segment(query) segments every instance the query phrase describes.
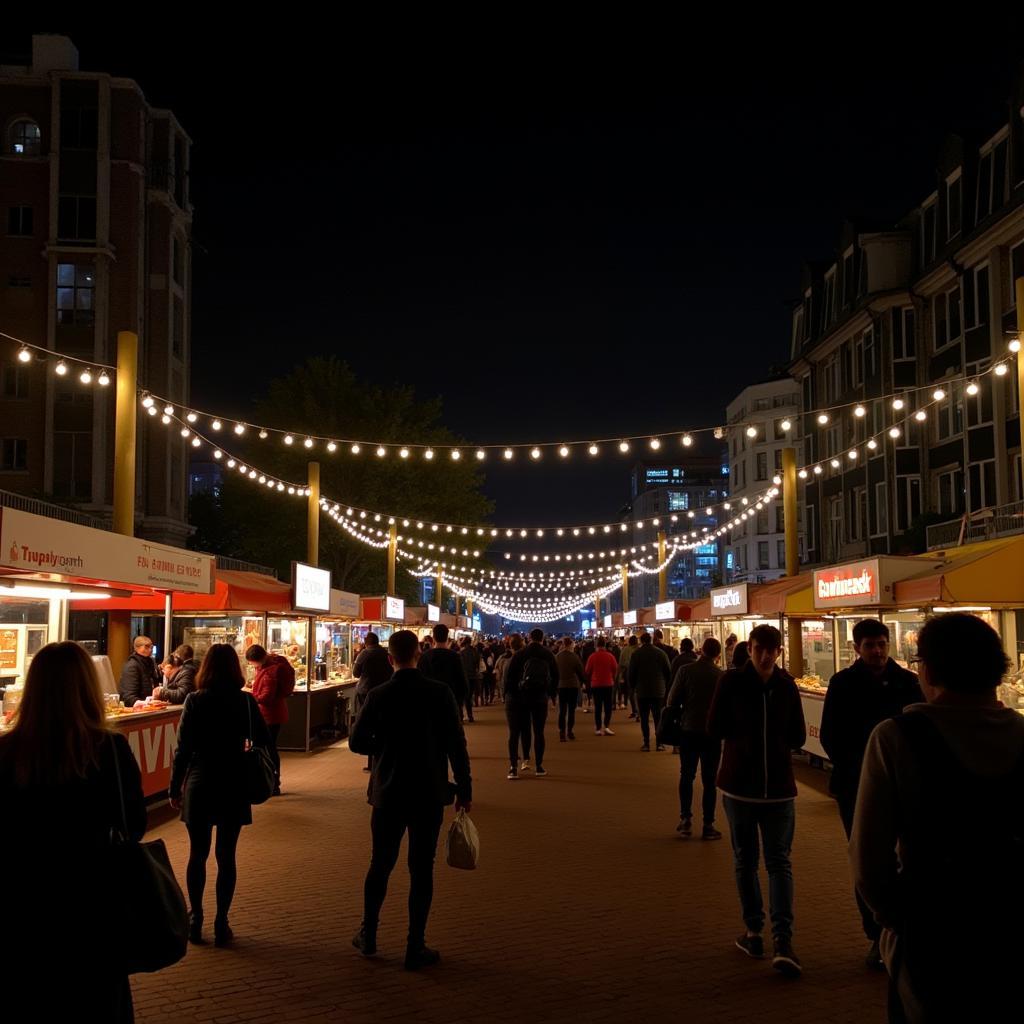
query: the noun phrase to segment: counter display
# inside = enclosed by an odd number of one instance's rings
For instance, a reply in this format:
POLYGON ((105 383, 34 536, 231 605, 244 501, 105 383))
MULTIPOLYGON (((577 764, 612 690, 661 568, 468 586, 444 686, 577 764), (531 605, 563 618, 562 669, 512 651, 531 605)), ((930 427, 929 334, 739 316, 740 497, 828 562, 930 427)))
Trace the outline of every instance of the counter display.
POLYGON ((144 795, 149 797, 166 792, 169 787, 172 763, 177 744, 177 732, 182 706, 157 701, 136 710, 126 708, 108 709, 107 721, 117 731, 125 736, 140 768, 144 795))
POLYGON ((827 755, 821 744, 820 736, 825 694, 825 687, 814 689, 800 685, 802 681, 798 680, 798 684, 806 728, 806 739, 802 750, 827 761, 827 755))

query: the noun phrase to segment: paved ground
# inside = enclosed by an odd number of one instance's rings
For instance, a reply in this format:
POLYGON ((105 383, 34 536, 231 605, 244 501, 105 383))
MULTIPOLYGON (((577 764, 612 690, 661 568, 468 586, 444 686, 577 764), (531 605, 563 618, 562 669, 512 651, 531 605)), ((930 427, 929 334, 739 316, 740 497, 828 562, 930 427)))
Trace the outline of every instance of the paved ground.
MULTIPOLYGON (((254 810, 255 821, 240 840, 238 890, 231 920, 237 937, 234 948, 194 947, 175 968, 133 980, 137 1018, 147 1024, 258 1021, 436 1022, 625 1021, 678 1012, 691 1021, 785 1021, 789 1024, 884 1020, 885 978, 863 968, 865 947, 851 893, 841 826, 820 772, 801 766, 794 865, 796 884, 795 947, 805 963, 804 978, 791 982, 737 952, 731 943, 741 928, 728 843, 676 838, 678 759, 667 753, 641 753, 638 727, 616 712, 615 738, 595 738, 587 714, 578 721, 576 743, 549 745, 548 778, 506 782, 504 716, 496 706, 479 711, 477 724, 467 727, 476 791, 473 816, 481 832, 482 860, 477 872, 460 872, 439 863, 428 942, 442 951, 443 963, 416 975, 402 971, 407 881, 403 858, 395 872, 381 924, 379 958, 365 961, 349 944, 361 916, 361 884, 368 858, 368 817, 362 761, 341 744, 312 755, 285 755, 284 796, 254 810)), ((188 848, 183 825, 154 813, 151 834, 165 838, 182 883, 188 848)), ((212 857, 206 919, 213 917, 212 857)))

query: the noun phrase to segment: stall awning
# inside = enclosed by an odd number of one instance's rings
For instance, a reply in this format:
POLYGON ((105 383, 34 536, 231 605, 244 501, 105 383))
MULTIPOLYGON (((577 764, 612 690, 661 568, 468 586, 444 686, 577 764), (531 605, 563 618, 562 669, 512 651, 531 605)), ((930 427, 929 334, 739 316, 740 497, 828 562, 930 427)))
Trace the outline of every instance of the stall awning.
POLYGON ((937 603, 1024 608, 1024 535, 974 544, 964 547, 928 553, 928 559, 942 559, 939 567, 931 566, 920 575, 895 583, 895 596, 898 605, 924 605, 937 603))
POLYGON ((772 617, 785 614, 794 615, 799 614, 806 609, 809 614, 813 615, 813 573, 803 573, 793 577, 785 577, 750 588, 749 609, 750 614, 772 617))
MULTIPOLYGON (((289 584, 261 574, 231 570, 215 569, 214 594, 172 593, 172 607, 174 612, 195 612, 228 610, 277 613, 290 611, 292 607, 291 588, 289 584)), ((164 609, 164 597, 162 593, 137 594, 133 597, 100 601, 73 601, 71 610, 120 611, 162 613, 164 609)))

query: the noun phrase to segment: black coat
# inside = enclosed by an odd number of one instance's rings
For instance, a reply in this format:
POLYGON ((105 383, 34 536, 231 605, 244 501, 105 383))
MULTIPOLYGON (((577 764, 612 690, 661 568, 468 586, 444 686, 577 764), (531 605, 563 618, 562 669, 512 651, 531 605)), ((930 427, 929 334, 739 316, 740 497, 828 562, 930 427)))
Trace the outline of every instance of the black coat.
POLYGON ((506 670, 505 677, 505 690, 506 700, 537 700, 556 699, 559 675, 557 663, 551 651, 541 643, 531 642, 514 654, 506 670), (547 692, 528 694, 520 688, 526 662, 532 658, 538 658, 548 664, 549 681, 547 692))
POLYGON ((428 678, 418 669, 401 669, 387 682, 369 693, 349 735, 349 747, 354 753, 373 756, 373 762, 367 801, 376 808, 414 808, 432 804, 443 806, 452 802, 453 787, 449 782, 449 762, 455 782, 454 789, 462 803, 472 799, 470 765, 465 738, 454 696, 446 683, 428 678))
POLYGON ((183 704, 188 695, 196 689, 196 677, 199 667, 199 661, 190 660, 183 663, 171 678, 162 684, 161 691, 163 698, 173 704, 183 704))
POLYGON ((153 658, 135 652, 129 657, 122 670, 119 685, 119 693, 126 707, 132 707, 136 701, 143 700, 152 695, 154 687, 160 685, 161 678, 153 658))
POLYGON ((360 698, 364 698, 371 690, 391 678, 392 668, 386 651, 379 647, 366 647, 357 657, 353 667, 353 676, 359 680, 356 691, 360 698))
POLYGON ((900 714, 907 705, 925 701, 916 675, 900 666, 890 658, 880 678, 876 679, 859 657, 852 666, 837 673, 830 680, 823 707, 820 741, 833 765, 829 790, 838 797, 854 799, 858 788, 862 762, 870 734, 878 723, 900 714))
POLYGON ((178 744, 173 763, 169 794, 173 799, 182 799, 181 819, 187 824, 251 824, 252 818, 246 783, 244 753, 246 741, 251 738, 255 746, 269 745, 269 732, 255 700, 247 691, 199 690, 186 697, 178 729, 178 744))
POLYGON ((469 692, 469 685, 461 658, 458 652, 449 648, 433 647, 422 655, 418 664, 419 670, 427 677, 444 682, 449 686, 458 705, 464 704, 469 692))

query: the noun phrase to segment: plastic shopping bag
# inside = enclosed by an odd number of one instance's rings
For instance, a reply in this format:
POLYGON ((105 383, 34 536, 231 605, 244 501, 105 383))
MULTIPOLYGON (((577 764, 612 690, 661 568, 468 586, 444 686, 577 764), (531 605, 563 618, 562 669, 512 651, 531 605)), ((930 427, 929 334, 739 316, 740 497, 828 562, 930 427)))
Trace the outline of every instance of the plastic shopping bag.
POLYGON ((458 869, 472 870, 477 867, 479 856, 479 836, 478 831, 465 809, 460 809, 449 829, 446 839, 446 860, 448 865, 458 869))

